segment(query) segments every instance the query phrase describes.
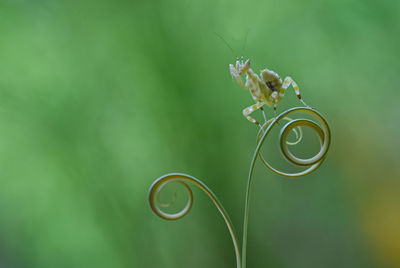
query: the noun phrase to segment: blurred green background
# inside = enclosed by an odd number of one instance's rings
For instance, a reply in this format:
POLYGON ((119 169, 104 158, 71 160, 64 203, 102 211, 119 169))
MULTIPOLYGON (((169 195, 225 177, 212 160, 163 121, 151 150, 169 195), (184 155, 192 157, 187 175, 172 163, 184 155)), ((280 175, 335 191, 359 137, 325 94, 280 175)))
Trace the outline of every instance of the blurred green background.
MULTIPOLYGON (((326 116, 332 131, 332 145, 325 163, 315 172, 303 178, 292 180, 276 176, 257 162, 250 214, 248 253, 248 267, 400 267, 400 142, 398 73, 400 69, 400 2, 392 0, 375 1, 348 0, 306 1, 290 0, 238 1, 216 0, 104 1, 0 0, 0 267, 164 267, 235 267, 234 251, 229 234, 222 219, 213 205, 202 192, 194 188, 195 203, 188 216, 174 223, 157 218, 147 205, 147 191, 154 179, 168 172, 185 172, 203 180, 218 196, 228 211, 240 237, 247 175, 255 144, 257 129, 242 116, 242 109, 253 103, 250 95, 231 80, 228 68, 238 54, 251 59, 255 72, 267 67, 284 76, 291 75, 299 85, 304 100, 326 116), (236 52, 232 53, 216 33, 224 38, 236 52)), ((277 148, 276 136, 262 151, 276 166, 287 167, 277 148)), ((279 107, 279 111, 300 104, 290 89, 279 107)), ((178 200, 185 200, 184 193, 178 192, 178 200)))

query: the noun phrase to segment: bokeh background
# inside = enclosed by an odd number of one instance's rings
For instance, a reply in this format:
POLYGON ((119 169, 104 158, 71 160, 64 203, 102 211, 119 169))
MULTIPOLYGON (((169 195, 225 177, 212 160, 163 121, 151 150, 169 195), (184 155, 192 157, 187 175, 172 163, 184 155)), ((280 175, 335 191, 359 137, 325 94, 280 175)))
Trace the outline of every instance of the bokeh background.
MULTIPOLYGON (((317 109, 328 119, 332 133, 331 149, 325 163, 314 173, 296 180, 279 177, 257 162, 251 202, 247 267, 400 267, 400 143, 398 74, 400 70, 400 2, 392 0, 328 0, 324 1, 288 0, 236 1, 220 0, 97 1, 0 0, 0 267, 14 268, 21 267, 146 267, 235 267, 234 251, 229 234, 222 219, 213 205, 202 192, 194 188, 195 202, 191 212, 180 221, 168 222, 156 217, 150 210, 147 201, 147 189, 157 177, 170 172, 185 172, 202 180, 219 196, 241 237, 246 180, 258 130, 242 116, 242 109, 253 103, 250 95, 233 82, 228 71, 228 65, 241 55, 251 59, 255 71, 268 67, 283 76, 291 75, 299 84, 304 100, 317 109), (225 39, 232 51, 219 36, 225 39)), ((277 138, 272 136, 262 152, 278 167, 289 168, 277 149, 277 138)), ((161 197, 164 201, 177 190, 177 206, 185 202, 185 192, 173 185, 161 197)), ((300 104, 290 89, 279 107, 280 111, 300 104)), ((308 131, 301 151, 311 155, 316 143, 312 133, 308 131)))

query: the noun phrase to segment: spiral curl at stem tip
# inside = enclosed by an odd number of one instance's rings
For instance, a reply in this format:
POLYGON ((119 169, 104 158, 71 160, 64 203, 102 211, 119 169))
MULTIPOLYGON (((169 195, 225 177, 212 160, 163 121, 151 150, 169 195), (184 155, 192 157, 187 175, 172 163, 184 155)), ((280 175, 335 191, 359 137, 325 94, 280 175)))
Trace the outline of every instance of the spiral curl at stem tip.
POLYGON ((193 184, 205 192, 218 209, 226 224, 231 235, 235 251, 237 268, 246 268, 246 256, 250 192, 255 164, 258 156, 263 164, 276 174, 287 177, 299 177, 309 174, 317 169, 325 159, 330 146, 331 136, 329 127, 326 121, 321 114, 312 108, 304 107, 296 107, 283 112, 276 117, 266 122, 261 128, 257 136, 257 144, 250 167, 247 184, 244 217, 242 250, 240 250, 238 239, 231 221, 228 214, 214 193, 202 182, 196 178, 186 174, 180 173, 173 173, 164 175, 154 181, 149 190, 148 201, 153 212, 158 216, 166 220, 177 220, 187 215, 191 208, 193 203, 193 194, 191 189, 187 183, 193 184), (272 129, 281 120, 285 120, 289 121, 282 127, 279 137, 279 143, 282 155, 288 161, 294 165, 309 167, 303 171, 295 173, 288 173, 275 169, 265 160, 260 151, 266 138, 272 129), (161 203, 159 199, 159 194, 165 185, 172 182, 178 182, 184 186, 189 196, 186 206, 182 210, 177 213, 171 214, 163 212, 159 207, 167 207, 175 202, 176 195, 171 203, 161 203), (319 152, 313 157, 306 159, 297 158, 289 151, 288 146, 298 144, 302 138, 302 131, 301 127, 309 127, 317 133, 321 147, 319 152), (292 119, 288 116, 295 113, 302 113, 311 115, 319 121, 320 125, 308 119, 292 119), (296 137, 296 141, 290 143, 287 139, 288 135, 292 130, 296 137))
POLYGON ((328 124, 321 114, 320 114, 314 109, 306 107, 297 107, 285 111, 271 121, 271 120, 265 123, 260 130, 257 136, 257 146, 256 150, 263 164, 275 173, 282 176, 291 177, 300 177, 309 174, 317 169, 323 162, 326 156, 330 146, 331 136, 328 124), (282 155, 287 161, 297 166, 310 166, 306 170, 295 173, 288 173, 277 170, 270 165, 259 152, 266 138, 272 129, 281 119, 288 121, 281 130, 279 137, 279 142, 282 155), (301 127, 309 127, 317 133, 319 140, 321 149, 316 155, 308 159, 302 159, 294 156, 289 150, 287 145, 293 145, 298 144, 302 137, 302 131, 301 127), (303 113, 311 115, 318 120, 321 126, 308 119, 292 119, 287 116, 296 113, 303 113), (288 134, 293 130, 297 139, 295 142, 291 142, 287 141, 288 134), (299 135, 297 135, 296 128, 299 130, 299 135))
POLYGON ((193 194, 191 189, 187 183, 192 183, 205 192, 215 205, 222 216, 226 224, 231 235, 235 250, 235 254, 237 259, 238 268, 240 268, 241 258, 239 243, 231 220, 230 219, 228 214, 215 194, 202 182, 196 178, 186 174, 180 173, 170 173, 162 176, 155 181, 153 183, 150 188, 148 198, 149 203, 152 210, 157 216, 166 220, 177 220, 185 216, 190 210, 192 206, 193 202, 193 194), (166 213, 159 208, 156 203, 158 200, 157 196, 165 185, 172 182, 177 182, 183 185, 186 189, 188 193, 189 197, 188 201, 186 205, 180 212, 172 214, 166 213))

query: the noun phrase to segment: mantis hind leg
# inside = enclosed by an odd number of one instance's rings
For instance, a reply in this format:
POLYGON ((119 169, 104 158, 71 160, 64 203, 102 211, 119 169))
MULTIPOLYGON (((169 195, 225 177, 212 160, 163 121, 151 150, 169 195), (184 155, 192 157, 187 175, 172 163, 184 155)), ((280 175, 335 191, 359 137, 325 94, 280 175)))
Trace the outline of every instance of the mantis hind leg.
POLYGON ((295 92, 298 98, 305 106, 310 107, 302 100, 299 88, 296 82, 290 77, 286 77, 284 80, 282 87, 279 93, 281 99, 284 95, 287 89, 290 85, 292 85, 295 92))

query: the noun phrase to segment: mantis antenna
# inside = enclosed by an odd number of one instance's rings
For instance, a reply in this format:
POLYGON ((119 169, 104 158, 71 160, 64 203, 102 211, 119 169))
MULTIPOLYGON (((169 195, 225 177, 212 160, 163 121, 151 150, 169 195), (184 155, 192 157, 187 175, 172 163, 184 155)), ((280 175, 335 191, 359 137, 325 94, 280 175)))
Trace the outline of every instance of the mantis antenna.
MULTIPOLYGON (((230 45, 221 35, 214 31, 214 34, 221 39, 224 44, 231 50, 232 54, 234 54, 238 60, 239 57, 235 51, 230 45)), ((248 28, 245 36, 242 48, 242 56, 244 53, 247 42, 247 38, 250 30, 250 28, 248 28)))
POLYGON ((225 39, 220 35, 214 31, 214 34, 220 38, 227 47, 231 50, 232 54, 234 54, 234 50, 233 49, 225 39))

